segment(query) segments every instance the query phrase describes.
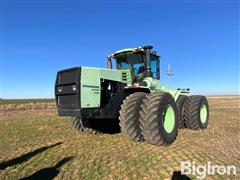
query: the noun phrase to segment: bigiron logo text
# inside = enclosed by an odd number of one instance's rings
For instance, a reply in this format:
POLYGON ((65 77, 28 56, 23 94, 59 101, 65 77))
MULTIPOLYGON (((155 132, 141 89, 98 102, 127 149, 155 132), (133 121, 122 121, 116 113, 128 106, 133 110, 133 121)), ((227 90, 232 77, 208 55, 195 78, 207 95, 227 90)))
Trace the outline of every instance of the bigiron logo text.
POLYGON ((186 175, 195 175, 197 178, 202 179, 206 177, 208 175, 235 175, 236 177, 236 166, 232 165, 222 166, 224 165, 217 165, 210 162, 208 162, 204 165, 201 165, 197 164, 193 161, 181 161, 181 174, 186 175))

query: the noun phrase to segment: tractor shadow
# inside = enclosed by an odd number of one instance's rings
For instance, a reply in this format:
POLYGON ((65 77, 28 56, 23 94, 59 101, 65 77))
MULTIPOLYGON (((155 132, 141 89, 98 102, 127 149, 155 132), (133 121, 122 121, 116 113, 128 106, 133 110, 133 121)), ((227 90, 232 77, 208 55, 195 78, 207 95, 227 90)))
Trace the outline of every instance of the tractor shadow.
POLYGON ((60 167, 66 163, 74 158, 74 156, 69 156, 71 157, 67 157, 61 160, 54 166, 46 168, 44 168, 38 171, 27 177, 22 178, 19 180, 38 180, 36 179, 43 180, 51 180, 55 178, 59 173, 60 171, 60 167))
POLYGON ((110 134, 114 134, 122 132, 120 131, 119 120, 117 119, 91 119, 90 123, 90 127, 95 130, 99 131, 103 133, 110 134))
POLYGON ((181 174, 181 171, 174 171, 172 176, 171 179, 172 180, 191 180, 191 178, 185 175, 181 174))
POLYGON ((24 162, 29 160, 31 158, 38 154, 43 152, 49 149, 50 148, 52 148, 61 144, 62 144, 62 142, 58 142, 58 143, 48 146, 43 147, 35 150, 31 152, 24 154, 19 157, 3 162, 0 163, 0 170, 3 170, 7 168, 8 167, 14 166, 15 165, 20 164, 24 162))

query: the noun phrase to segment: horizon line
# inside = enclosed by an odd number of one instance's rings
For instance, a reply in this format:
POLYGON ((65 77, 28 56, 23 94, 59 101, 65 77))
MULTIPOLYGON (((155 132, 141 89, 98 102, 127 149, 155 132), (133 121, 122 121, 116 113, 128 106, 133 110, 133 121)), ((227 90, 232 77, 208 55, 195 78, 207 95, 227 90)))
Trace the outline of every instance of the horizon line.
MULTIPOLYGON (((15 100, 30 99, 34 99, 32 100, 37 99, 55 99, 55 97, 18 97, 14 98, 15 97, 11 98, 0 98, 0 100, 15 100)), ((207 95, 202 95, 207 97, 216 96, 240 96, 240 94, 211 94, 207 95)))

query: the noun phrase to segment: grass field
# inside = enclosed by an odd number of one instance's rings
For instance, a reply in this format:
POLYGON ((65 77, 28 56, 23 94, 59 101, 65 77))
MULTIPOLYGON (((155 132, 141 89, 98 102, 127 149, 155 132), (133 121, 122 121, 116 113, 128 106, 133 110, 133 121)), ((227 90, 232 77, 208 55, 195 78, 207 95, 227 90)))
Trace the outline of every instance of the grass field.
MULTIPOLYGON (((179 130, 177 140, 169 146, 161 147, 154 146, 145 142, 141 143, 132 142, 124 137, 121 133, 93 135, 76 132, 70 125, 70 118, 62 118, 57 116, 53 103, 49 102, 45 104, 42 101, 36 109, 34 103, 23 105, 19 102, 0 105, 0 125, 1 140, 0 147, 1 151, 0 162, 0 179, 19 179, 23 178, 30 179, 49 179, 53 178, 58 179, 170 179, 179 173, 180 169, 180 161, 188 160, 200 165, 205 165, 209 160, 212 164, 223 165, 235 165, 237 168, 237 176, 225 176, 215 175, 207 176, 207 179, 240 179, 239 175, 240 161, 240 97, 209 97, 210 113, 209 127, 203 131, 179 130)), ((195 178, 195 175, 188 175, 189 178, 195 178)))
POLYGON ((9 104, 19 104, 34 103, 32 104, 41 103, 53 103, 54 101, 54 99, 50 99, 50 98, 48 99, 1 99, 0 101, 0 105, 9 104))

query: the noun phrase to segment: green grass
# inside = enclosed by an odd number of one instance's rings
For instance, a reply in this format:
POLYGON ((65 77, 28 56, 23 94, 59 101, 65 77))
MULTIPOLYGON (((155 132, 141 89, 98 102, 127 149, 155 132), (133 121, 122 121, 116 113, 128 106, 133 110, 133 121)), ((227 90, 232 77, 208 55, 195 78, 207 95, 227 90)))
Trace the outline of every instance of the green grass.
MULTIPOLYGON (((210 116, 209 125, 207 129, 203 131, 180 130, 176 141, 169 146, 163 146, 159 147, 151 145, 145 142, 139 143, 133 142, 124 137, 121 133, 93 135, 83 133, 79 133, 72 129, 70 123, 70 118, 66 118, 58 117, 55 109, 45 109, 21 111, 9 111, 1 115, 0 122, 1 123, 0 130, 1 139, 0 146, 1 151, 0 162, 0 179, 17 179, 30 176, 38 177, 42 174, 42 179, 46 179, 46 175, 54 175, 56 179, 171 179, 173 173, 180 170, 180 161, 187 160, 194 161, 198 164, 203 165, 210 161, 214 164, 223 165, 236 165, 239 174, 240 163, 239 142, 240 137, 239 128, 239 101, 229 99, 223 100, 210 99, 210 116), (222 107, 230 107, 230 104, 234 108, 226 108, 222 109, 222 107), (221 107, 219 112, 218 107, 221 107)), ((214 175, 207 178, 211 179, 239 179, 239 177, 214 175)), ((190 178, 196 178, 192 174, 190 178)))
POLYGON ((34 103, 51 103, 55 101, 56 100, 52 99, 48 98, 50 99, 1 99, 0 101, 0 105, 9 104, 19 104, 34 103))

